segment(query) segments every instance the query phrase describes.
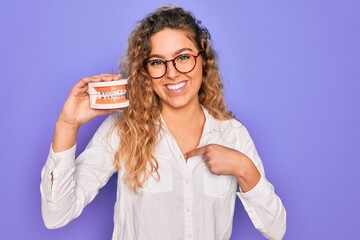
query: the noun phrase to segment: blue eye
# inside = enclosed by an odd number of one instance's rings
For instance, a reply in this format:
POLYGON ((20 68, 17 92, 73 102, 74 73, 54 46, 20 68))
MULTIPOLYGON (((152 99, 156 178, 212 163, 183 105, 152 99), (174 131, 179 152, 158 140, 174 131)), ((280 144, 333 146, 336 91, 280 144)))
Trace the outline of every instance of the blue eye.
POLYGON ((182 62, 180 61, 185 61, 189 59, 190 57, 190 55, 186 54, 185 54, 178 56, 176 59, 176 60, 182 62))
POLYGON ((162 60, 156 60, 158 59, 149 61, 150 66, 157 67, 155 66, 160 66, 164 64, 164 61, 162 60))

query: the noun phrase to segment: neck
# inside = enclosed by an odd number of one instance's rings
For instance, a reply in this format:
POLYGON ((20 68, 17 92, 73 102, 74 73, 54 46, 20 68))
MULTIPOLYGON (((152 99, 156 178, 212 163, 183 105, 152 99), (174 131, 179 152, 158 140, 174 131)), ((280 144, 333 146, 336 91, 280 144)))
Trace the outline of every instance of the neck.
POLYGON ((168 106, 163 106, 162 111, 162 116, 164 119, 168 128, 171 129, 175 128, 182 129, 186 128, 188 129, 193 127, 197 127, 204 124, 205 118, 204 114, 199 103, 183 108, 172 108, 168 106))

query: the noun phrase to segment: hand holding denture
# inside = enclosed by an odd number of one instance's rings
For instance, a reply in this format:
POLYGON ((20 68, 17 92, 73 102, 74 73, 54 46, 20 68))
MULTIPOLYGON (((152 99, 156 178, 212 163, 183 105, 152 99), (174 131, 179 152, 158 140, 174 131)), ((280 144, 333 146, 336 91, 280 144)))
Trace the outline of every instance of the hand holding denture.
POLYGON ((59 117, 59 120, 78 128, 83 124, 100 115, 109 114, 113 112, 122 111, 119 109, 92 109, 90 106, 90 100, 88 92, 88 85, 92 83, 98 83, 102 82, 107 83, 121 79, 121 74, 103 74, 81 79, 71 90, 67 99, 64 105, 61 113, 59 117))

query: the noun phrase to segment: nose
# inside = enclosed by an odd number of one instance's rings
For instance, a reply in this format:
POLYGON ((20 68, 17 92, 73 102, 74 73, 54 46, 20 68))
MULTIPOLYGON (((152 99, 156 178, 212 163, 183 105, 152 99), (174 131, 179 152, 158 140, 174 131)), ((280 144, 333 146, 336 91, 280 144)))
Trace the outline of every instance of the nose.
POLYGON ((179 74, 179 73, 175 67, 173 62, 172 61, 168 61, 170 62, 167 62, 167 69, 166 76, 170 79, 175 79, 179 74))

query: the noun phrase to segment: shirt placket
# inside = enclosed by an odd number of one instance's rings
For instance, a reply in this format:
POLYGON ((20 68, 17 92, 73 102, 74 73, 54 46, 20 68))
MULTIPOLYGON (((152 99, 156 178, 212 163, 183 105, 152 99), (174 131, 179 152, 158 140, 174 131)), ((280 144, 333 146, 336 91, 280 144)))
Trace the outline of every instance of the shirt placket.
POLYGON ((184 222, 185 228, 185 236, 187 240, 192 239, 193 239, 193 199, 192 178, 192 172, 191 167, 187 165, 187 166, 184 167, 183 177, 184 181, 183 188, 184 210, 184 218, 185 224, 184 222))
MULTIPOLYGON (((192 240, 194 237, 193 204, 193 186, 192 182, 193 180, 192 173, 193 175, 193 170, 199 162, 189 161, 191 162, 186 162, 181 151, 174 138, 168 130, 164 121, 163 120, 164 128, 165 132, 170 146, 173 151, 173 154, 176 159, 178 159, 180 167, 182 172, 183 190, 184 219, 184 226, 185 230, 184 239, 187 240, 192 240)), ((212 132, 212 130, 209 125, 207 115, 205 114, 207 120, 204 127, 198 147, 203 146, 206 141, 205 135, 212 132)))
POLYGON ((182 176, 183 186, 183 190, 184 222, 184 239, 189 240, 193 239, 193 195, 192 178, 192 174, 193 164, 189 163, 186 163, 185 159, 182 154, 180 149, 172 135, 167 131, 167 135, 168 141, 173 151, 174 156, 178 159, 181 170, 182 176))

